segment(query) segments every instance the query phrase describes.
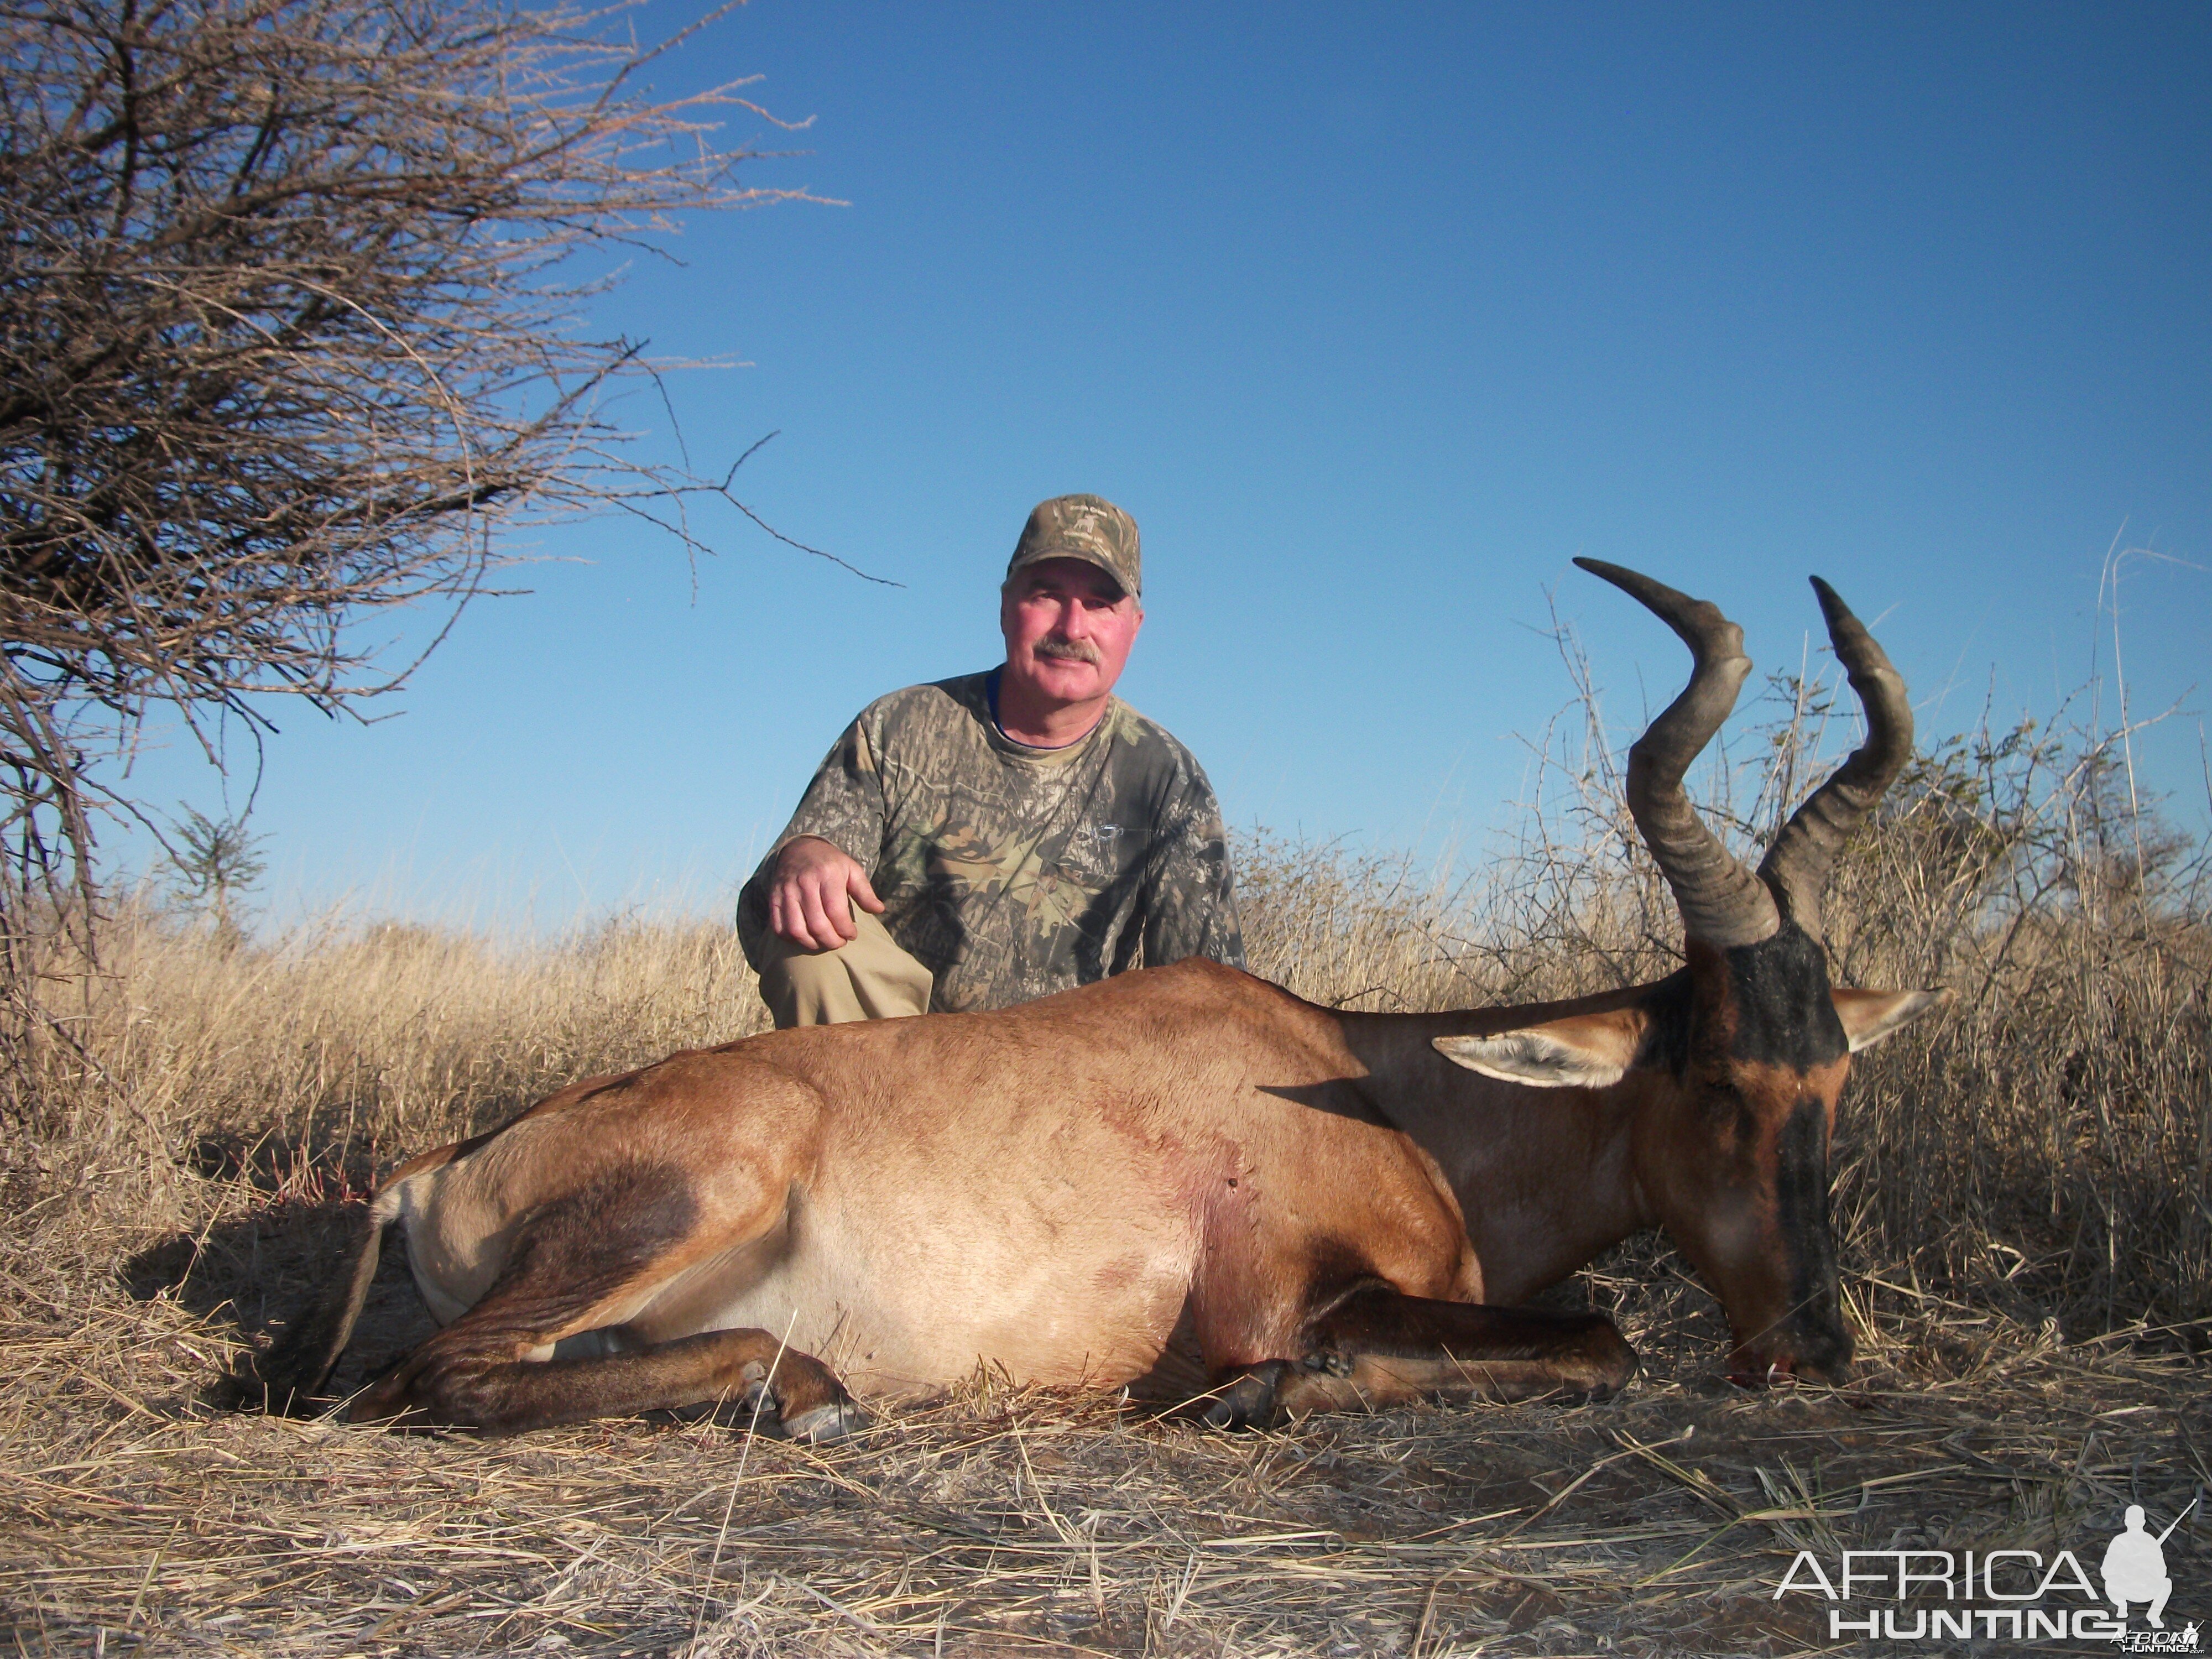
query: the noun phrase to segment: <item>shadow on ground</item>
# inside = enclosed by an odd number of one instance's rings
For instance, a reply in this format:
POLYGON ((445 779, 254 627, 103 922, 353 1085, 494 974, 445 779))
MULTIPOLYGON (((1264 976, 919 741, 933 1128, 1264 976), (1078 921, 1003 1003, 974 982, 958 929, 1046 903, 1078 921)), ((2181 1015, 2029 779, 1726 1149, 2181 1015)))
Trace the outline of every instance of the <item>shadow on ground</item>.
MULTIPOLYGON (((122 1285, 135 1301, 148 1302, 165 1297, 196 1316, 230 1328, 242 1342, 259 1352, 331 1289, 343 1271, 362 1204, 367 1176, 311 1159, 301 1148, 265 1141, 249 1146, 208 1140, 193 1148, 192 1166, 205 1177, 240 1182, 251 1195, 244 1210, 197 1232, 173 1235, 126 1259, 118 1272, 122 1285)), ((334 1396, 350 1393, 418 1344, 437 1328, 410 1280, 404 1249, 390 1249, 383 1255, 349 1351, 330 1383, 334 1396)), ((225 1408, 238 1403, 235 1376, 211 1383, 198 1403, 225 1408)))

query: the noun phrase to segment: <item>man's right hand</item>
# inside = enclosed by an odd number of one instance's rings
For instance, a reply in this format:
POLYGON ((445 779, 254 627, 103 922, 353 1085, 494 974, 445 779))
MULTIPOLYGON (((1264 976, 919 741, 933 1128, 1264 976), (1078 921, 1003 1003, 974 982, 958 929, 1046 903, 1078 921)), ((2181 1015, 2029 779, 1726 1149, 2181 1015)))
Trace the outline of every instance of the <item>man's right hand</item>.
POLYGON ((884 909, 862 866, 842 848, 817 836, 799 836, 786 845, 779 856, 769 901, 770 930, 806 951, 821 951, 838 948, 858 935, 848 902, 855 901, 867 912, 877 915, 884 909))

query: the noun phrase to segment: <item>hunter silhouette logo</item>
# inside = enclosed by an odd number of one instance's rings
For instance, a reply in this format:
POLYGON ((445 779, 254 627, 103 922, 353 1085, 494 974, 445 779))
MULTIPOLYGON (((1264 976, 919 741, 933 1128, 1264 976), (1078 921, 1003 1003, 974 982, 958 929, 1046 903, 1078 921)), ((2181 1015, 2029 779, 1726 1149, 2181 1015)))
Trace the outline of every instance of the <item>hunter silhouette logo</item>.
POLYGON ((2166 1570, 2162 1547, 2166 1538, 2196 1505, 2194 1498, 2188 1508, 2154 1539, 2145 1532, 2145 1512, 2141 1505, 2129 1505, 2124 1516, 2124 1530, 2114 1537, 2106 1550, 2100 1570, 2106 1593, 2121 1620, 2126 1620, 2130 1602, 2148 1602, 2148 1622, 2154 1628, 2163 1628, 2162 1614, 2173 1587, 2166 1570))

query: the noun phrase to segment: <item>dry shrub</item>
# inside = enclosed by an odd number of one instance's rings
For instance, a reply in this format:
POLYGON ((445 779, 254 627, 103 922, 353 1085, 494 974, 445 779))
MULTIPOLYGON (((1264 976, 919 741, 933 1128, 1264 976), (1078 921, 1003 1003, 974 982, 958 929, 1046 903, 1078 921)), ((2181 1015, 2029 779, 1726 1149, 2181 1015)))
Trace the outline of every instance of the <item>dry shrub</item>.
POLYGON ((1949 984, 1960 996, 1948 1017, 1864 1058, 1859 1069, 1842 1199, 1852 1232, 1917 1286, 1958 1298, 2055 1316, 2076 1336, 2137 1324, 2202 1331, 2212 1307, 2212 1196, 2206 1158, 2212 1143, 2212 915, 2207 915, 2206 855, 2120 799, 2106 745, 2025 730, 1947 744, 1916 766, 1881 825, 1843 863, 1834 908, 1852 925, 1834 944, 1839 968, 1860 982, 1949 984))

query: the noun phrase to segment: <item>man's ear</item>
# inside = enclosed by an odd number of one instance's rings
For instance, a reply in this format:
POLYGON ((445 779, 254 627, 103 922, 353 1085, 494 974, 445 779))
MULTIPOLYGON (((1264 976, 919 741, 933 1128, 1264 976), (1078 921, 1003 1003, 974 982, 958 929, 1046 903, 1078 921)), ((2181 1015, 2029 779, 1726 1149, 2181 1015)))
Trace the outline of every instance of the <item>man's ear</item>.
POLYGON ((1603 1088, 1620 1080, 1635 1060, 1649 1024, 1649 1015, 1641 1008, 1631 1007, 1599 1013, 1574 1016, 1488 1036, 1433 1038, 1434 1048, 1455 1063, 1494 1079, 1536 1086, 1603 1088))
POLYGON ((1886 993, 1851 988, 1832 988, 1832 998, 1848 1038, 1850 1049, 1853 1054, 1875 1044, 1925 1012, 1948 1006, 1955 994, 1947 988, 1886 993))

